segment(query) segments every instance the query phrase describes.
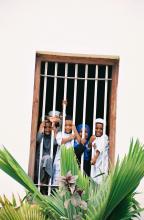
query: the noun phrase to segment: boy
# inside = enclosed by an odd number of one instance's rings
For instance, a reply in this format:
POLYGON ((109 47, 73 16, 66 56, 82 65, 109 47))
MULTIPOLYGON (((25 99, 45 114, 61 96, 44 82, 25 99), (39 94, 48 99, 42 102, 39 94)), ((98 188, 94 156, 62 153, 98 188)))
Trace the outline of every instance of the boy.
MULTIPOLYGON (((56 111, 51 111, 49 112, 47 117, 52 123, 52 127, 54 127, 56 133, 57 133, 62 130, 63 113, 64 112, 62 112, 55 110, 56 111)), ((67 106, 67 100, 64 101, 63 99, 62 104, 62 110, 64 107, 64 105, 67 106)))
POLYGON ((75 138, 75 134, 72 134, 73 123, 72 122, 72 117, 68 115, 65 117, 65 130, 63 135, 62 136, 62 132, 58 132, 58 134, 56 136, 56 140, 58 145, 62 145, 63 144, 68 148, 72 146, 73 144, 72 140, 75 138))
POLYGON ((91 176, 94 180, 95 181, 99 184, 102 180, 102 175, 99 174, 107 174, 108 172, 108 136, 105 134, 103 134, 104 122, 104 120, 100 118, 97 118, 95 122, 95 135, 96 136, 92 135, 89 142, 89 147, 91 147, 93 148, 92 152, 91 167, 91 176), (101 176, 98 176, 99 175, 101 176))
POLYGON ((61 124, 60 113, 59 111, 53 111, 55 112, 51 111, 49 112, 47 117, 50 122, 51 122, 53 127, 55 128, 55 132, 57 133, 61 128, 61 124))
MULTIPOLYGON (((40 155, 40 146, 43 138, 43 151, 40 168, 40 180, 42 184, 48 184, 49 180, 52 175, 52 158, 50 157, 51 145, 51 139, 52 123, 48 120, 44 120, 40 125, 37 136, 37 144, 36 161, 36 169, 35 182, 38 182, 39 163, 40 155)), ((54 140, 54 148, 56 148, 56 143, 54 140)))
POLYGON ((88 145, 89 141, 90 133, 90 129, 89 125, 85 124, 84 129, 84 138, 82 138, 82 134, 83 124, 79 124, 76 129, 76 133, 77 131, 79 136, 80 137, 76 136, 74 144, 74 149, 78 162, 79 166, 81 163, 81 157, 84 152, 84 166, 83 168, 85 172, 88 176, 90 176, 90 172, 91 166, 90 162, 91 158, 91 150, 88 145))
POLYGON ((65 118, 65 130, 63 134, 62 133, 61 131, 57 133, 56 138, 56 139, 58 146, 57 151, 54 162, 53 171, 53 185, 58 185, 58 178, 60 175, 60 147, 63 143, 67 148, 73 147, 74 140, 76 136, 76 133, 72 134, 73 125, 72 121, 72 117, 68 115, 65 118))

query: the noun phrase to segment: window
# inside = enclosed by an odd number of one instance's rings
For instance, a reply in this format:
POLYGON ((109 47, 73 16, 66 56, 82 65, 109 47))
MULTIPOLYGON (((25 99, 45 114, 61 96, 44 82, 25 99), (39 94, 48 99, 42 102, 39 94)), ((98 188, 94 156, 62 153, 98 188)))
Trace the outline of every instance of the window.
POLYGON ((55 94, 55 109, 61 111, 62 107, 61 104, 63 99, 67 98, 68 104, 66 110, 67 114, 73 115, 75 123, 78 124, 83 122, 89 124, 92 129, 94 118, 99 117, 104 118, 106 122, 105 132, 109 136, 110 146, 109 154, 111 162, 113 165, 115 153, 115 143, 116 121, 116 109, 117 89, 118 79, 119 57, 104 56, 82 55, 51 53, 44 53, 38 52, 36 56, 35 77, 32 115, 31 136, 30 150, 29 167, 29 176, 34 177, 35 156, 36 148, 36 139, 37 131, 42 115, 48 113, 53 107, 54 92, 55 94))

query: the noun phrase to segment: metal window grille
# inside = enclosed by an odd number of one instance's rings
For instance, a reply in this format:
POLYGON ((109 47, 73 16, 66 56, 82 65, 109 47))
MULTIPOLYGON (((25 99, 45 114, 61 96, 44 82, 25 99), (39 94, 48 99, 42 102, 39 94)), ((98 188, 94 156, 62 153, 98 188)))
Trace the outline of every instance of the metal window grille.
MULTIPOLYGON (((112 66, 105 65, 85 64, 74 63, 42 62, 41 67, 41 72, 40 76, 41 80, 40 85, 41 88, 40 93, 40 100, 42 100, 40 103, 39 114, 39 118, 42 118, 43 121, 46 113, 53 109, 53 113, 57 110, 63 111, 63 115, 67 113, 73 115, 73 123, 77 125, 79 123, 83 124, 82 137, 84 137, 84 128, 86 123, 90 125, 92 131, 91 134, 95 134, 95 121, 96 117, 101 117, 105 120, 104 134, 109 132, 106 129, 108 110, 110 87, 111 89, 112 73, 112 66), (62 100, 68 100, 68 106, 64 105, 63 109, 59 109, 62 100)), ((39 167, 38 180, 38 186, 40 190, 40 162, 42 157, 43 151, 43 142, 41 142, 40 149, 39 167)), ((82 155, 81 162, 81 170, 83 173, 83 164, 84 158, 82 155)), ((64 133, 65 121, 63 116, 62 133, 64 133)), ((52 131, 51 146, 53 146, 54 140, 54 134, 52 131)), ((50 179, 48 194, 50 194, 51 185, 51 181, 50 179)), ((51 147, 51 156, 53 159, 53 147, 51 147)))

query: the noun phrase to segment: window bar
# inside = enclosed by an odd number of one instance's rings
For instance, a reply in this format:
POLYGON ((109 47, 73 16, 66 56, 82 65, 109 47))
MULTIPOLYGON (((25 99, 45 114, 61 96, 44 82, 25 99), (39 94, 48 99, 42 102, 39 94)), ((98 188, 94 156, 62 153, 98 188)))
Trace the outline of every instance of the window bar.
MULTIPOLYGON (((73 106, 73 125, 75 125, 76 111, 76 102, 77 88, 77 82, 78 68, 78 64, 75 64, 75 74, 74 87, 74 91, 73 106)), ((74 140, 73 142, 73 147, 74 145, 74 140)))
MULTIPOLYGON (((95 81, 94 96, 94 101, 93 116, 93 129, 92 134, 95 135, 95 124, 96 116, 97 102, 97 93, 98 79, 97 81, 98 77, 98 65, 96 65, 95 74, 95 79, 96 77, 95 81)), ((94 149, 92 146, 92 155, 94 155, 94 149)))
MULTIPOLYGON (((86 114, 86 107, 87 93, 87 82, 88 70, 88 66, 86 63, 85 70, 85 78, 84 91, 84 95, 83 110, 83 120, 82 125, 83 123, 82 132, 82 138, 84 138, 85 128, 86 114)), ((83 173, 84 158, 84 152, 83 155, 81 157, 81 172, 83 173)))
MULTIPOLYGON (((107 102, 108 88, 108 79, 107 81, 108 77, 108 66, 106 66, 105 77, 105 84, 104 99, 104 117, 103 115, 104 119, 104 124, 103 133, 105 136, 106 132, 106 123, 107 109, 107 102)), ((104 154, 103 152, 102 165, 103 171, 104 169, 104 154)))
POLYGON ((97 102, 97 91, 98 79, 97 81, 98 77, 98 65, 96 65, 95 75, 96 81, 95 79, 95 83, 94 98, 94 102, 93 117, 93 135, 95 135, 95 124, 96 116, 97 102))
POLYGON ((76 112, 76 102, 77 88, 77 82, 78 68, 78 64, 75 64, 75 75, 74 88, 74 93, 73 106, 73 124, 75 124, 76 112))
POLYGON ((107 107, 107 100, 108 86, 108 79, 107 81, 108 75, 108 66, 106 66, 105 82, 105 91, 104 95, 105 93, 104 98, 104 128, 103 132, 105 135, 106 131, 106 121, 107 107))
MULTIPOLYGON (((66 79, 64 78, 71 79, 75 79, 75 77, 67 76, 68 77, 62 76, 57 76, 57 78, 66 79)), ((87 80, 93 80, 91 81, 95 80, 98 80, 98 78, 91 78, 87 77, 87 80)), ((85 80, 85 77, 77 77, 77 80, 85 80)), ((52 75, 47 75, 47 77, 54 78, 54 76, 52 75)), ((100 81, 105 81, 105 78, 99 78, 100 81)), ((106 79, 110 81, 113 79, 111 78, 106 79)), ((46 76, 44 74, 40 74, 42 76, 46 76)))
MULTIPOLYGON (((66 101, 67 95, 67 82, 68 68, 68 63, 66 63, 65 66, 65 72, 64 87, 64 94, 63 101, 65 101, 66 101)), ((63 136, 65 128, 65 122, 66 108, 66 103, 64 102, 63 105, 63 114, 62 129, 62 136, 63 136)))
MULTIPOLYGON (((56 99, 57 85, 57 75, 58 63, 55 63, 54 79, 54 85, 53 100, 53 111, 52 109, 53 113, 52 112, 53 116, 55 116, 56 104, 56 99)), ((52 160, 53 158, 53 152, 54 138, 54 131, 52 128, 51 137, 51 147, 50 156, 52 160)), ((52 178, 50 178, 49 183, 48 191, 48 195, 50 195, 51 190, 52 178)))
MULTIPOLYGON (((46 100, 46 96, 47 82, 47 76, 48 66, 48 62, 46 62, 45 65, 45 72, 44 76, 45 75, 44 79, 44 83, 43 96, 43 103, 42 107, 43 105, 42 110, 42 122, 44 121, 45 117, 45 112, 46 100)), ((40 152, 39 163, 38 178, 38 188, 40 191, 40 168, 41 162, 43 151, 43 138, 40 145, 40 152)))

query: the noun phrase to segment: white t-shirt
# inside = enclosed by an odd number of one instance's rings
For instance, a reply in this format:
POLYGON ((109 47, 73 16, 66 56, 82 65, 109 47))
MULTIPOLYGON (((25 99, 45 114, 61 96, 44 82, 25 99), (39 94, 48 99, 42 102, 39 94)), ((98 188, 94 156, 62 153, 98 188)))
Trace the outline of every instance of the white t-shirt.
MULTIPOLYGON (((57 185, 58 183, 58 178, 60 175, 60 162, 61 150, 61 146, 60 148, 62 141, 63 138, 67 138, 72 134, 70 133, 71 134, 64 133, 62 136, 62 132, 58 132, 56 136, 56 141, 58 145, 56 154, 53 166, 53 185, 57 185)), ((68 141, 68 142, 63 145, 65 145, 67 149, 73 146, 73 140, 72 140, 68 141)))
MULTIPOLYGON (((61 131, 57 133, 56 137, 56 141, 58 145, 56 156, 57 160, 59 158, 60 160, 60 147, 62 143, 62 139, 65 138, 66 138, 70 137, 71 133, 69 134, 65 133, 64 132, 62 136, 62 132, 61 131)), ((73 146, 73 140, 72 140, 68 141, 68 142, 63 145, 65 145, 67 149, 73 146)))
MULTIPOLYGON (((58 132, 56 136, 56 140, 58 145, 60 146, 62 142, 63 137, 64 138, 66 138, 70 137, 71 133, 70 134, 64 133, 62 136, 62 132, 58 132)), ((71 140, 64 144, 66 147, 67 148, 69 148, 73 146, 73 140, 71 140)))

